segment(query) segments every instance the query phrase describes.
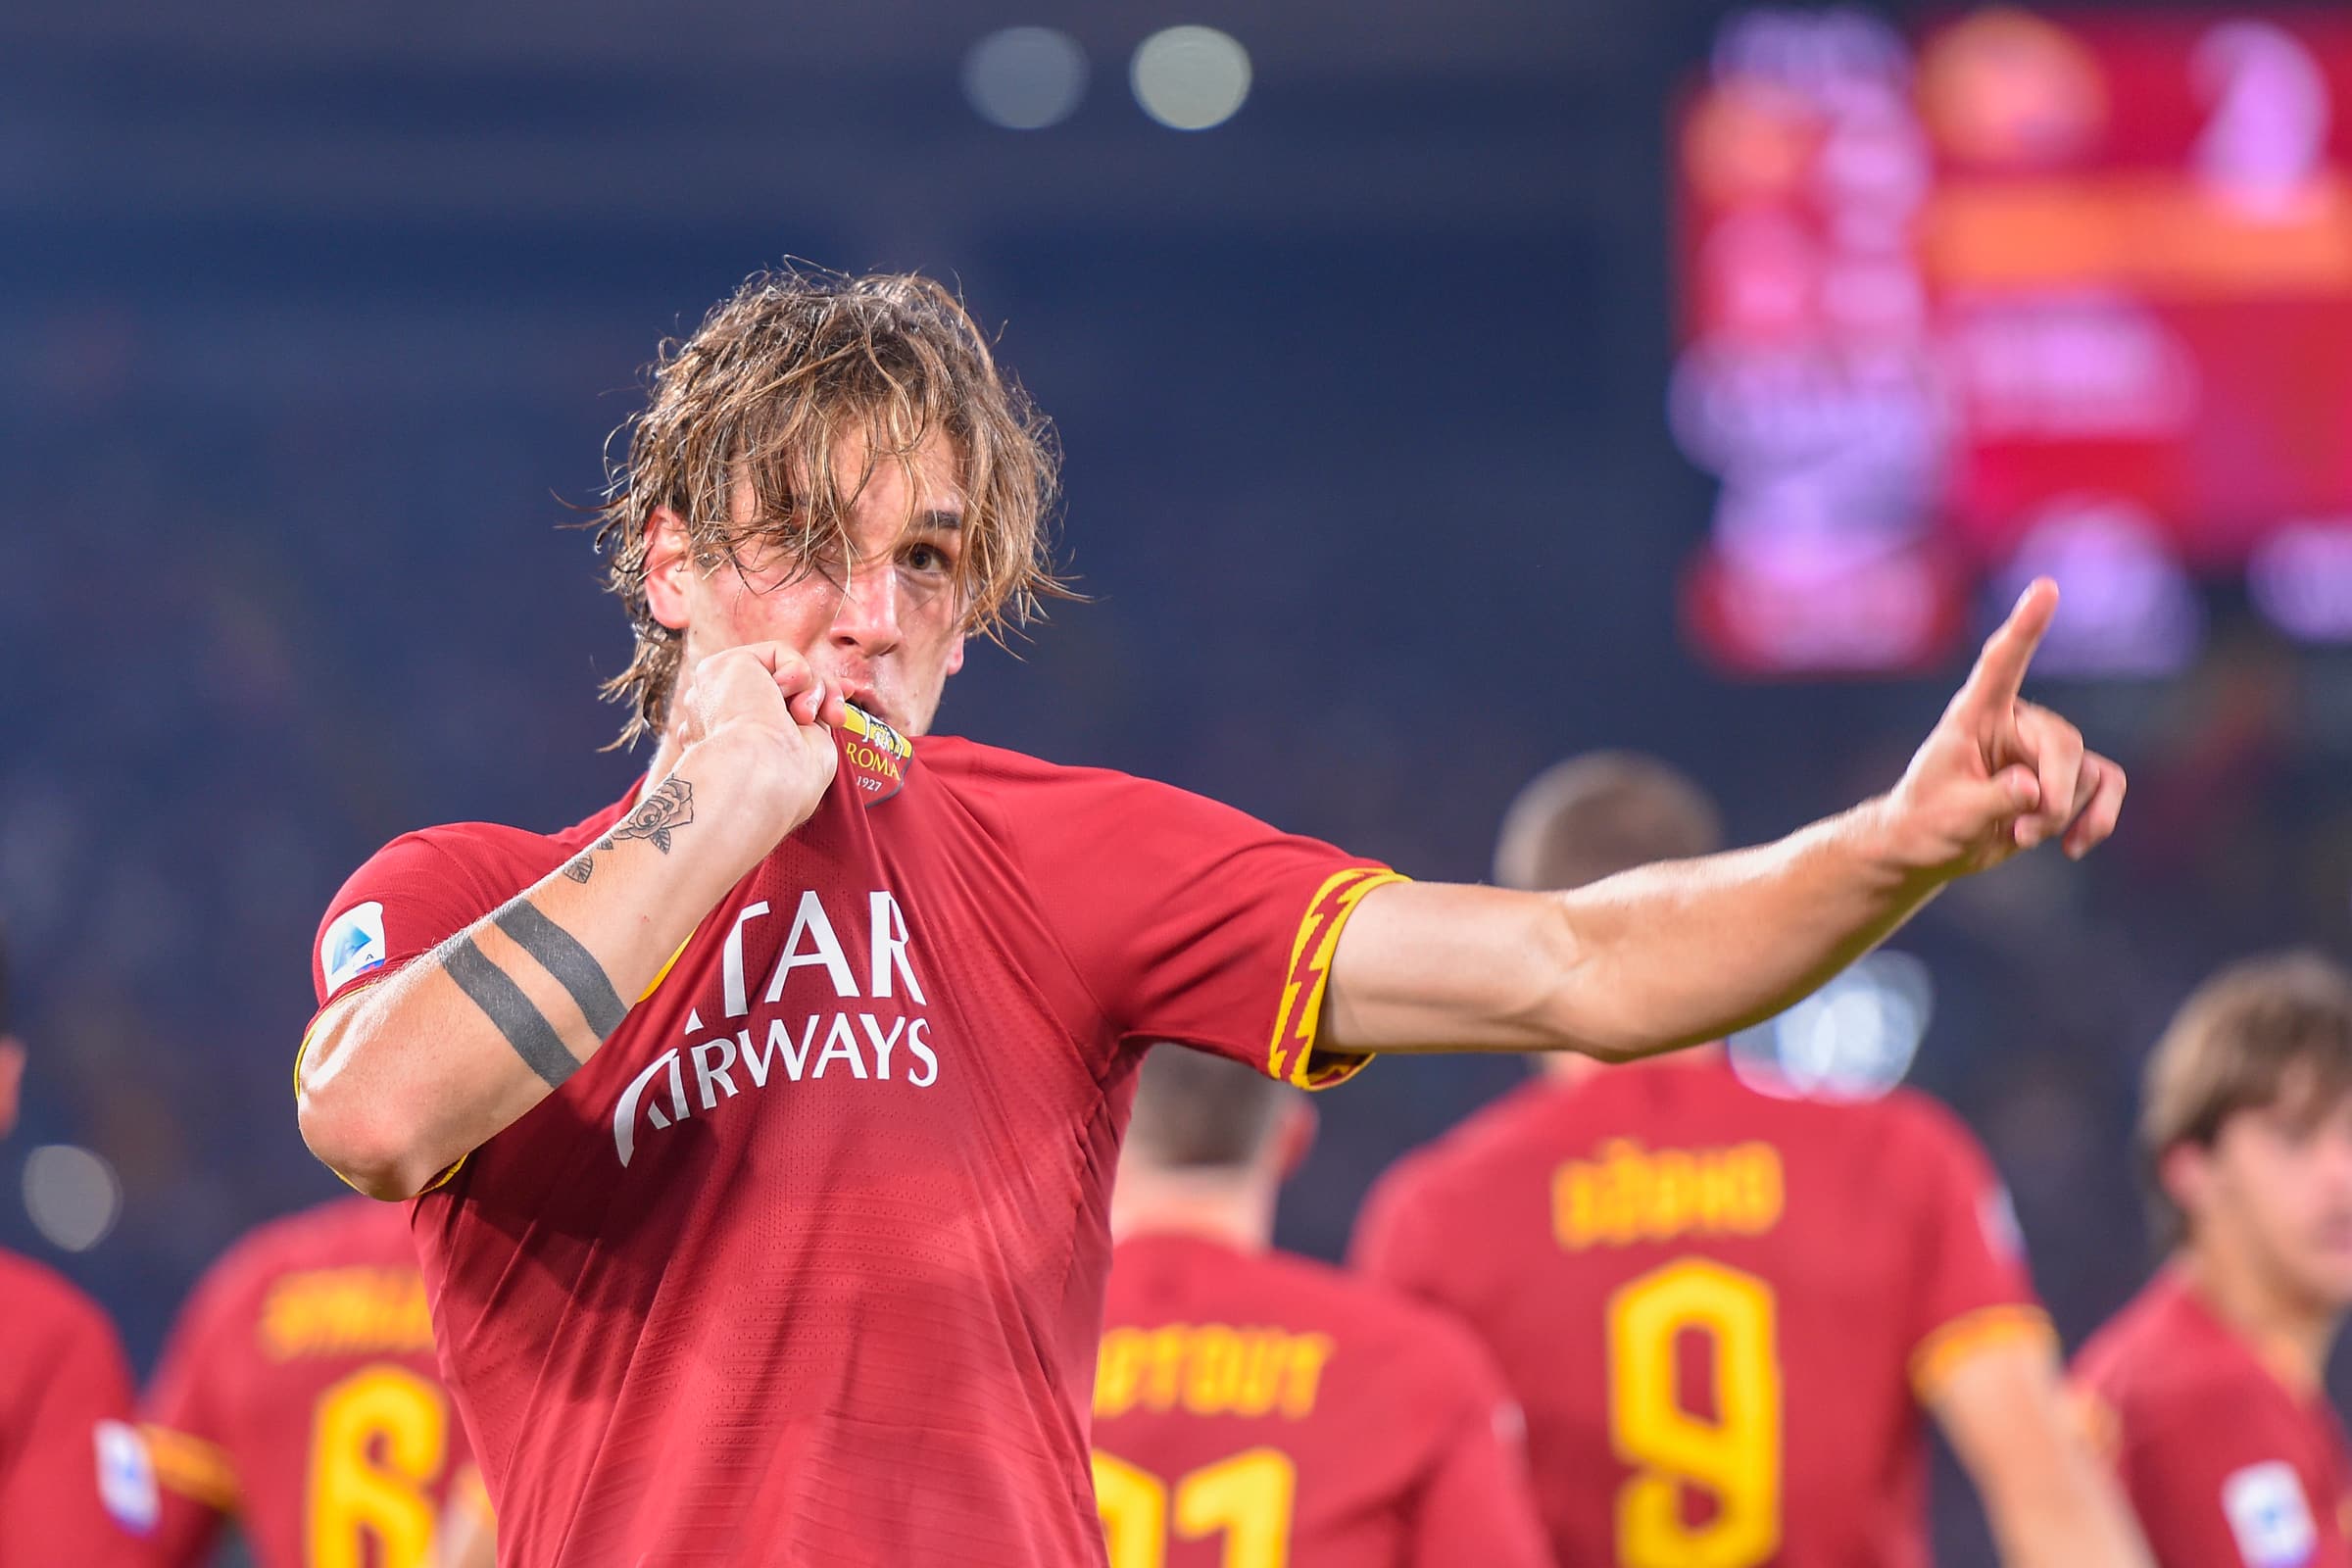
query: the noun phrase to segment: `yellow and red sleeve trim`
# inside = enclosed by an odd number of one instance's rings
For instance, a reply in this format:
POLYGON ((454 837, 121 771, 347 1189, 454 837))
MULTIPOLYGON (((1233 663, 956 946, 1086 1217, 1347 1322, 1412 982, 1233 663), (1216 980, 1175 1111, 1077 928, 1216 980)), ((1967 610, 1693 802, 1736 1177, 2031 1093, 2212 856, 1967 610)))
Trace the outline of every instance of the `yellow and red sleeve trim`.
POLYGON ((2008 1302, 1964 1313, 1942 1324, 1922 1340, 1910 1358, 1910 1376, 1916 1394, 1923 1402, 1936 1397, 1951 1375, 1972 1355, 1995 1346, 2025 1342, 2044 1344, 2055 1353, 2059 1342, 2047 1314, 2037 1305, 2008 1302))
POLYGON ((1317 1052, 1316 1043, 1332 959, 1343 928, 1364 895, 1381 886, 1408 880, 1396 872, 1375 867, 1352 867, 1326 879, 1303 914, 1293 947, 1288 974, 1264 1070, 1271 1076, 1306 1090, 1324 1089, 1351 1077, 1372 1059, 1371 1055, 1317 1052))
POLYGON ((234 1468, 226 1452, 213 1443, 150 1422, 140 1429, 159 1482, 173 1493, 222 1514, 233 1513, 237 1509, 241 1493, 234 1468))

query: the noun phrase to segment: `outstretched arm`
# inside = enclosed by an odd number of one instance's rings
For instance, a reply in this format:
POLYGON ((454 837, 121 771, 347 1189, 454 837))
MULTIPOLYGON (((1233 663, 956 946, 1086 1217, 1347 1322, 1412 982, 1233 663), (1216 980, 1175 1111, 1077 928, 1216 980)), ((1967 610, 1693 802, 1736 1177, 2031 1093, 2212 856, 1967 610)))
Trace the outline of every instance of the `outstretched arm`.
POLYGON ((2025 593, 1891 793, 1760 848, 1640 868, 1563 895, 1466 886, 1396 884, 1369 893, 1338 940, 1319 1041, 1332 1052, 1575 1049, 1613 1060, 1715 1039, 1786 1009, 1887 936, 1946 883, 2053 838, 2078 858, 2112 833, 2124 799, 2125 775, 2114 761, 2087 752, 2073 725, 2019 696, 2032 656, 2057 608, 2056 585, 2041 579, 2025 593))

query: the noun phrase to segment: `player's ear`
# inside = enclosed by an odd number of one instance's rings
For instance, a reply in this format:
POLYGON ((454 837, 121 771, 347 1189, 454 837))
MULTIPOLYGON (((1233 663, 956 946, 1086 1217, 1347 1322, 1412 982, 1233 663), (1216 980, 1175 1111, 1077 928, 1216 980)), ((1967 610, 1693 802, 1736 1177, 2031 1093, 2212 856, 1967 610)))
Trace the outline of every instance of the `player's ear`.
POLYGON ((2208 1204, 2213 1181, 2211 1151, 2191 1142, 2180 1142, 2167 1149, 2156 1161, 2156 1179, 2166 1195, 2181 1214, 2193 1220, 2208 1204))
POLYGON ((686 629, 691 619, 691 592, 694 570, 693 554, 686 524, 670 508, 657 507, 650 521, 646 561, 646 596, 648 609, 656 620, 674 631, 686 629))
POLYGON ((965 654, 965 635, 959 632, 955 636, 947 656, 946 671, 951 676, 958 673, 963 666, 965 654))
POLYGON ((1296 1173, 1310 1152, 1319 1127, 1319 1113, 1302 1096, 1298 1096, 1286 1107, 1282 1121, 1276 1132, 1275 1143, 1279 1176, 1286 1181, 1296 1173))

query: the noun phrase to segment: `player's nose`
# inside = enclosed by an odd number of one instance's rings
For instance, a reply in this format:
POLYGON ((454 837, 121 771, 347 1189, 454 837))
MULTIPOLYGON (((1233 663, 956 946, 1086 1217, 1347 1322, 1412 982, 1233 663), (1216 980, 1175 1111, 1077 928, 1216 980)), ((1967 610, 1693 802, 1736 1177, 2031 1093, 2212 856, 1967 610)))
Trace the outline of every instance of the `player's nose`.
POLYGON ((896 648, 902 637, 899 619, 899 574, 888 561, 861 563, 852 572, 834 615, 831 633, 836 644, 857 648, 871 656, 896 648))

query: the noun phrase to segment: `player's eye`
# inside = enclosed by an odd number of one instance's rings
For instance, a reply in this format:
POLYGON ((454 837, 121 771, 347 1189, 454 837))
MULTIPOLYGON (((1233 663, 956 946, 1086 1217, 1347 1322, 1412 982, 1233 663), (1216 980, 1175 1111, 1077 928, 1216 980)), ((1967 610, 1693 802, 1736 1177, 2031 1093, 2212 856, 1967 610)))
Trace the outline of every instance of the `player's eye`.
POLYGON ((944 550, 929 542, 919 542, 908 547, 903 558, 908 569, 927 574, 944 573, 952 567, 953 562, 944 550))

